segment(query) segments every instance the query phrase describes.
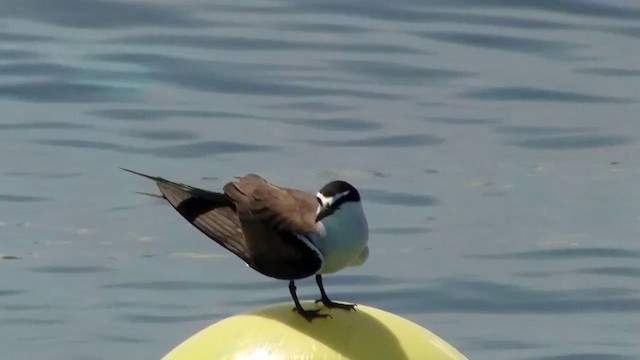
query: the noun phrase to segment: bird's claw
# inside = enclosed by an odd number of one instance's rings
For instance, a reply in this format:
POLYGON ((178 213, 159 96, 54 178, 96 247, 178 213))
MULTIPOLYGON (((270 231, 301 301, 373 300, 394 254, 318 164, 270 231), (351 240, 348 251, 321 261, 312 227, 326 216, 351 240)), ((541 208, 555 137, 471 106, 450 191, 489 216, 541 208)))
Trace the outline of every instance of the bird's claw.
POLYGON ((297 312, 309 322, 312 322, 313 319, 318 318, 331 318, 333 317, 329 314, 325 314, 319 313, 320 309, 308 310, 293 308, 292 311, 296 311, 297 312))
POLYGON ((324 306, 330 309, 335 308, 350 311, 352 310, 355 311, 356 304, 348 304, 338 303, 334 302, 329 299, 319 299, 314 301, 317 303, 322 302, 324 306))

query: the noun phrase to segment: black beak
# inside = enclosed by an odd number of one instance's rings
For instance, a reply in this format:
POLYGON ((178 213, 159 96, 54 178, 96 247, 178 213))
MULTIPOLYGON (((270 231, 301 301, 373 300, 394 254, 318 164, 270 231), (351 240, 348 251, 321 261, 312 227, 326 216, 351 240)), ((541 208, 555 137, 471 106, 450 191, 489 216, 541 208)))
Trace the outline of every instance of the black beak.
POLYGON ((329 207, 326 206, 322 208, 321 209, 316 218, 316 222, 320 221, 324 218, 330 215, 335 211, 332 207, 328 206, 329 207))

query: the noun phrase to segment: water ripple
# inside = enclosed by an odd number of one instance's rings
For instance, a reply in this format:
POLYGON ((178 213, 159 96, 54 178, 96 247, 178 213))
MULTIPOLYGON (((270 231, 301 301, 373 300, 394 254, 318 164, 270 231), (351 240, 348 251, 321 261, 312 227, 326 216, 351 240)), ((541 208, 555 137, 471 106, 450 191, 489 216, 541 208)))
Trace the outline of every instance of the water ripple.
POLYGON ((503 125, 495 128, 495 133, 501 133, 521 135, 534 136, 557 135, 561 135, 569 133, 582 132, 587 132, 596 130, 595 128, 589 127, 566 127, 544 126, 533 126, 511 125, 503 125))
POLYGON ((11 32, 0 32, 0 41, 7 42, 53 42, 57 40, 55 37, 42 35, 37 35, 21 33, 11 32))
POLYGON ((178 145, 166 146, 151 148, 143 148, 126 145, 120 145, 112 143, 99 141, 78 140, 42 139, 34 141, 37 143, 50 146, 78 148, 85 149, 106 150, 134 154, 150 154, 162 158, 194 158, 219 154, 233 153, 260 152, 277 150, 278 147, 267 145, 262 145, 232 142, 226 141, 204 141, 178 145))
POLYGON ((435 123, 450 125, 487 125, 494 124, 500 121, 496 119, 474 118, 465 118, 443 117, 431 117, 426 119, 424 121, 435 123))
POLYGON ((198 138, 200 136, 196 133, 191 131, 181 130, 177 130, 127 130, 122 132, 122 134, 132 137, 137 138, 152 140, 193 140, 198 138))
POLYGON ((165 324, 196 321, 210 321, 213 319, 221 318, 222 314, 212 313, 208 313, 206 314, 184 315, 160 315, 138 314, 127 314, 118 316, 118 318, 127 322, 136 323, 161 324, 165 324))
POLYGON ((317 22, 315 23, 306 21, 304 22, 300 22, 292 21, 290 22, 280 21, 269 26, 278 30, 302 32, 315 34, 320 33, 353 34, 362 33, 371 31, 371 29, 367 27, 352 25, 333 23, 323 23, 317 22))
POLYGON ((580 68, 575 71, 578 73, 593 75, 607 76, 614 77, 636 77, 640 76, 640 70, 636 69, 615 68, 609 67, 588 67, 586 68, 580 68))
POLYGON ((117 109, 106 109, 87 112, 87 114, 110 119, 119 120, 153 121, 165 120, 175 118, 220 118, 224 119, 255 118, 251 116, 238 113, 195 110, 154 109, 117 109))
POLYGON ((0 318, 0 324, 16 326, 17 325, 27 325, 31 326, 44 325, 52 325, 61 324, 65 321, 58 319, 46 319, 38 318, 24 317, 22 318, 0 318))
MULTIPOLYGON (((38 53, 31 51, 15 49, 0 49, 0 59, 5 60, 17 60, 34 59, 39 57, 38 53)), ((3 37, 3 33, 0 33, 0 41, 4 41, 3 37)))
POLYGON ((534 39, 521 37, 503 35, 460 32, 423 32, 417 34, 423 37, 433 40, 476 47, 528 54, 533 54, 548 58, 558 58, 565 59, 570 58, 576 61, 576 57, 569 54, 569 50, 573 50, 585 47, 578 44, 560 41, 534 39))
POLYGON ((309 128, 318 129, 328 131, 368 131, 380 129, 384 126, 380 123, 358 119, 330 118, 328 119, 284 119, 279 121, 288 124, 302 126, 309 128))
POLYGON ((364 99, 390 100, 400 98, 399 96, 376 91, 292 84, 282 81, 282 75, 297 69, 317 70, 318 67, 303 65, 292 66, 248 63, 197 60, 184 58, 140 53, 108 53, 110 54, 94 55, 93 58, 106 61, 124 62, 143 66, 148 69, 155 79, 191 90, 209 92, 219 92, 231 94, 274 96, 304 97, 311 96, 345 96, 364 99))
POLYGON ((594 267, 579 269, 574 271, 575 273, 584 274, 588 274, 609 276, 632 277, 640 277, 640 267, 627 267, 617 266, 615 267, 594 267))
POLYGON ((281 39, 234 36, 181 34, 155 34, 151 35, 136 35, 118 38, 111 41, 113 43, 131 44, 147 46, 170 46, 208 49, 212 48, 243 52, 270 51, 299 51, 303 50, 318 51, 329 51, 363 53, 386 53, 410 54, 423 52, 417 49, 399 45, 361 42, 357 43, 348 43, 301 41, 285 40, 281 39))
POLYGON ((271 109, 278 109, 299 110, 304 111, 324 113, 331 112, 339 112, 351 110, 355 109, 355 107, 351 105, 344 105, 332 104, 328 102, 316 101, 294 101, 282 103, 270 104, 264 107, 271 109))
POLYGON ((172 27, 191 28, 204 26, 209 24, 190 15, 184 11, 184 7, 149 3, 127 3, 120 1, 96 0, 89 2, 81 0, 67 0, 63 3, 49 0, 24 0, 19 3, 5 2, 0 2, 0 18, 21 19, 61 26, 80 28, 100 29, 104 28, 145 27, 153 26, 162 27, 172 27))
POLYGON ((460 97, 471 99, 490 101, 540 101, 559 102, 582 103, 586 104, 601 103, 629 103, 633 100, 623 98, 593 95, 573 92, 542 89, 533 87, 515 86, 505 86, 503 87, 489 87, 464 91, 459 94, 460 97))
MULTIPOLYGON (((129 289, 153 291, 174 291, 179 292, 197 290, 225 290, 244 291, 267 290, 280 289, 285 287, 286 283, 282 281, 276 281, 272 280, 256 282, 213 282, 191 281, 179 281, 165 280, 167 281, 134 282, 118 283, 103 285, 102 288, 109 289, 129 289)), ((352 286, 361 285, 388 285, 402 283, 402 280, 382 276, 360 275, 336 275, 330 277, 326 282, 327 284, 352 286)), ((310 284, 300 284, 301 288, 310 284)))
POLYGON ((59 80, 55 81, 40 81, 13 83, 4 83, 0 84, 0 97, 10 98, 30 102, 74 102, 83 103, 120 101, 121 102, 131 101, 131 95, 135 92, 129 87, 103 84, 102 85, 59 80))
POLYGON ((31 271, 36 272, 42 273, 61 274, 88 274, 104 272, 112 271, 112 269, 100 266, 86 266, 54 265, 49 266, 43 266, 30 268, 31 271))
POLYGON ((536 250, 497 254, 472 255, 467 257, 473 258, 496 259, 536 260, 555 260, 578 259, 605 258, 640 258, 640 250, 599 247, 592 247, 590 248, 564 248, 536 250))
POLYGON ((637 356, 630 356, 608 353, 590 353, 581 352, 575 353, 562 355, 542 356, 531 357, 525 358, 520 358, 523 360, 637 360, 637 356))
POLYGON ((0 194, 0 202, 38 202, 47 201, 50 199, 43 197, 36 196, 26 195, 4 194, 0 194))
POLYGON ((334 146, 355 147, 405 147, 428 146, 440 145, 445 139, 432 135, 392 135, 390 136, 378 136, 347 140, 307 140, 306 142, 312 145, 334 147, 334 146))
MULTIPOLYGON (((409 288, 383 289, 375 291, 351 288, 347 291, 334 291, 334 298, 347 298, 358 303, 367 304, 384 303, 386 310, 406 313, 463 313, 486 314, 573 314, 627 312, 640 312, 640 298, 628 297, 638 292, 625 288, 599 288, 544 290, 532 289, 519 285, 485 281, 450 279, 443 279, 420 286, 413 285, 409 288)), ((251 299, 235 302, 234 305, 258 305, 266 302, 287 301, 286 295, 265 299, 251 299)))
POLYGON ((52 121, 34 121, 32 122, 6 123, 0 123, 0 131, 3 130, 61 130, 80 129, 93 128, 93 126, 84 124, 80 124, 68 122, 52 121))
POLYGON ((439 205, 439 200, 434 196, 412 193, 394 192, 376 189, 366 189, 366 188, 359 191, 363 194, 363 199, 375 203, 388 205, 411 206, 435 206, 439 205))
POLYGON ((370 231, 371 234, 388 235, 404 235, 423 234, 431 231, 431 228, 427 227, 407 226, 409 227, 394 227, 372 228, 370 231))
POLYGON ((509 350, 530 349, 534 349, 539 347, 539 345, 532 343, 524 341, 516 340, 494 339, 473 339, 466 341, 471 344, 471 348, 482 350, 509 350))
POLYGON ((247 143, 241 143, 225 141, 202 141, 188 144, 159 147, 144 151, 154 154, 156 156, 166 158, 193 158, 219 154, 234 153, 263 152, 272 151, 279 148, 275 146, 251 144, 247 143))
POLYGON ((6 296, 10 296, 17 295, 21 294, 25 292, 24 290, 8 289, 0 289, 0 297, 6 296))
POLYGON ((137 337, 130 336, 116 335, 106 335, 102 337, 109 342, 120 343, 147 343, 151 341, 150 339, 137 337))
POLYGON ((386 84, 401 85, 415 85, 454 80, 470 76, 473 74, 468 72, 440 69, 433 69, 397 63, 368 60, 346 60, 342 61, 334 61, 330 63, 336 67, 345 70, 350 73, 354 73, 369 78, 371 78, 386 84))
POLYGON ((575 150, 597 148, 626 145, 635 142, 635 139, 627 136, 590 135, 568 135, 566 136, 560 136, 544 138, 526 139, 513 141, 507 144, 525 148, 548 150, 575 150))

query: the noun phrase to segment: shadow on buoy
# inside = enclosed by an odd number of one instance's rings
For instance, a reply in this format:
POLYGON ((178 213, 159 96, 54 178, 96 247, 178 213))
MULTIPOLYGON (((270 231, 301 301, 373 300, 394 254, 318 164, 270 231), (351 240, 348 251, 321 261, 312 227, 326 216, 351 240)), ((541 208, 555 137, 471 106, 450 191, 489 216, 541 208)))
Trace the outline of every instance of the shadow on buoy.
MULTIPOLYGON (((332 318, 319 318, 309 322, 292 310, 292 303, 283 303, 253 310, 226 318, 207 327, 186 340, 164 356, 161 360, 205 360, 217 359, 249 360, 322 359, 359 360, 382 359, 405 360, 468 360, 465 356, 432 332, 404 318, 382 310, 358 304, 356 311, 322 308, 321 312, 330 314, 332 318)), ((313 301, 303 301, 302 307, 309 308, 316 306, 313 301)))

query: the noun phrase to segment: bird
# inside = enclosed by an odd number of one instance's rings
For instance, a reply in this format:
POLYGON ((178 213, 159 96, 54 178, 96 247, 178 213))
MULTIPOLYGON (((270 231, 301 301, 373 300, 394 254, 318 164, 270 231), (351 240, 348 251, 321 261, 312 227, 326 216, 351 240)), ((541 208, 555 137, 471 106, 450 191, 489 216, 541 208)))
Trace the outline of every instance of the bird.
POLYGON ((327 183, 315 194, 296 189, 276 186, 259 175, 251 173, 226 183, 220 192, 209 191, 127 169, 120 168, 125 171, 153 180, 162 194, 157 196, 166 199, 173 208, 189 222, 208 237, 237 256, 253 269, 268 277, 289 281, 289 291, 295 305, 293 309, 309 322, 316 318, 332 317, 315 309, 303 309, 297 295, 295 281, 314 276, 321 296, 315 303, 321 302, 328 309, 355 310, 356 304, 334 302, 327 296, 323 283, 323 275, 337 272, 345 268, 364 264, 369 256, 368 239, 369 235, 368 224, 358 190, 346 181, 337 180, 327 183))

